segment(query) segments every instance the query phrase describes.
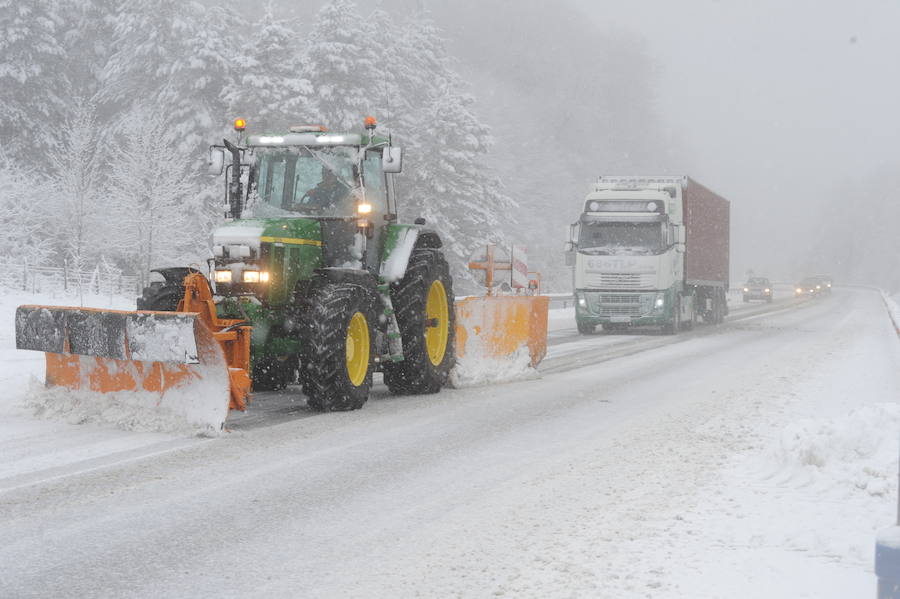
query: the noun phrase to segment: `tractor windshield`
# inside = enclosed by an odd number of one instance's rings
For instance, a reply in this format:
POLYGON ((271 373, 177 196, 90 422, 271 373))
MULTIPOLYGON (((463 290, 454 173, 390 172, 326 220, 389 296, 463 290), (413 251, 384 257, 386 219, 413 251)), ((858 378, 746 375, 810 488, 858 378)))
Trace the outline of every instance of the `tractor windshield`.
POLYGON ((257 159, 257 176, 251 192, 252 198, 250 205, 254 216, 265 217, 276 217, 292 215, 329 216, 353 216, 355 212, 356 196, 354 192, 358 187, 359 176, 356 159, 357 148, 344 146, 321 148, 304 147, 297 148, 259 151, 257 159))

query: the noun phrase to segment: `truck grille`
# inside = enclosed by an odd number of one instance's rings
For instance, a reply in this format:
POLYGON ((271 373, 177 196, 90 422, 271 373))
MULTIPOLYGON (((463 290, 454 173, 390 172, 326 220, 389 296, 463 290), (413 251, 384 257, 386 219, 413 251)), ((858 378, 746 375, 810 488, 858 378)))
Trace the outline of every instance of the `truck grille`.
POLYGON ((651 290, 655 288, 656 278, 656 273, 586 273, 586 282, 589 287, 604 289, 651 290))
POLYGON ((634 294, 597 294, 593 296, 592 308, 594 313, 603 316, 640 316, 643 312, 640 300, 640 295, 634 294))

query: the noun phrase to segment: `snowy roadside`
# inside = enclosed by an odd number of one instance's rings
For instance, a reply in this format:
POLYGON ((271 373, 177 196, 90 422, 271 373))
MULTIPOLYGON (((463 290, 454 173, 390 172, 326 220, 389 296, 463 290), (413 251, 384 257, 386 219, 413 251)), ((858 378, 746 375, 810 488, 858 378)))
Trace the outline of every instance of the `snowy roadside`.
MULTIPOLYGON (((830 564, 828 578, 836 596, 864 596, 866 587, 874 589, 873 552, 876 531, 895 521, 900 421, 900 374, 882 378, 864 376, 874 368, 873 357, 887 366, 877 372, 889 372, 900 363, 900 345, 887 327, 873 326, 863 334, 854 336, 844 328, 829 345, 788 369, 791 375, 754 382, 741 425, 735 428, 733 416, 717 415, 693 429, 698 438, 718 439, 736 451, 722 462, 720 491, 707 496, 694 510, 680 517, 675 528, 691 540, 685 548, 687 567, 670 572, 677 591, 670 596, 719 597, 728 590, 730 597, 783 596, 787 586, 794 596, 807 596, 813 578, 821 578, 821 563, 830 564)), ((895 315, 900 315, 896 302, 891 302, 895 315)))
MULTIPOLYGON (((0 384, 4 391, 0 397, 0 489, 13 486, 24 477, 40 472, 61 472, 66 468, 81 463, 91 463, 140 448, 171 442, 175 437, 167 434, 118 430, 111 427, 82 422, 84 418, 76 413, 71 419, 39 418, 28 404, 29 393, 35 390, 43 391, 44 361, 43 353, 15 349, 14 317, 16 308, 21 304, 77 305, 77 299, 67 296, 18 292, 0 293, 0 375, 0 384)), ((134 309, 134 302, 125 298, 104 296, 85 296, 84 306, 89 307, 120 309, 134 309)))

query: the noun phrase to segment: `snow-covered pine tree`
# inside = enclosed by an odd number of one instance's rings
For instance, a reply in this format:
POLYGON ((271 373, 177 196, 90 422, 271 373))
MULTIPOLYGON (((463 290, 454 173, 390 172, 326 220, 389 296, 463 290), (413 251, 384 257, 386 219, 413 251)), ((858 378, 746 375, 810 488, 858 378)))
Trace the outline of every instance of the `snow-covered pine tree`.
POLYGON ((0 191, 0 231, 4 231, 0 238, 0 261, 8 259, 18 262, 25 261, 31 265, 42 265, 47 263, 52 253, 51 234, 48 219, 48 210, 45 204, 49 195, 45 178, 8 157, 0 146, 0 177, 3 181, 0 191))
POLYGON ((97 246, 105 241, 101 233, 101 224, 106 219, 100 204, 102 179, 101 170, 104 158, 101 154, 101 142, 99 130, 96 125, 95 106, 91 101, 75 98, 72 102, 72 107, 63 124, 56 128, 56 143, 50 151, 48 158, 52 170, 50 202, 45 203, 46 214, 50 223, 50 234, 59 263, 66 260, 70 267, 76 270, 85 270, 91 260, 102 253, 103 248, 97 246))
POLYGON ((304 33, 298 20, 277 20, 273 14, 272 4, 268 3, 261 18, 252 29, 251 38, 244 51, 236 56, 235 80, 226 91, 225 100, 232 114, 242 116, 248 120, 252 129, 257 132, 273 132, 282 131, 290 125, 304 122, 313 116, 309 99, 311 88, 309 81, 303 78, 302 54, 304 33))
POLYGON ((333 130, 359 129, 366 114, 375 113, 379 75, 375 48, 379 40, 368 37, 371 30, 365 23, 353 2, 349 0, 329 0, 319 11, 310 32, 304 55, 304 76, 312 85, 312 105, 315 114, 322 123, 333 130))
POLYGON ((110 164, 108 187, 104 204, 104 213, 110 226, 104 231, 109 245, 105 249, 127 273, 139 275, 145 283, 151 268, 183 265, 203 261, 208 253, 204 210, 190 176, 191 156, 183 150, 178 150, 177 133, 169 127, 164 115, 146 104, 136 106, 124 117, 129 124, 112 144, 112 155, 116 157, 110 164))
POLYGON ((103 71, 108 87, 104 97, 126 105, 149 100, 166 119, 179 151, 191 153, 199 171, 205 156, 204 149, 210 138, 219 137, 227 131, 225 92, 230 82, 235 81, 233 54, 238 46, 234 29, 238 19, 231 11, 217 6, 208 7, 191 0, 131 0, 124 4, 115 19, 114 52, 103 71))
POLYGON ((408 23, 402 47, 409 67, 398 71, 401 90, 410 104, 409 113, 400 116, 403 130, 411 133, 403 138, 408 149, 402 208, 406 218, 421 216, 440 230, 448 250, 455 258, 450 260, 453 274, 463 291, 475 291, 473 279, 465 265, 471 251, 488 243, 506 244, 514 225, 513 214, 516 203, 503 193, 501 182, 488 165, 486 157, 493 143, 489 128, 479 121, 473 110, 474 98, 467 92, 465 83, 455 72, 438 30, 426 14, 420 13, 408 23))
POLYGON ((67 81, 64 65, 65 52, 60 40, 61 20, 57 13, 58 2, 47 0, 0 0, 0 120, 8 130, 3 142, 6 150, 13 159, 29 162, 40 160, 54 142, 51 133, 60 122, 66 99, 67 81))

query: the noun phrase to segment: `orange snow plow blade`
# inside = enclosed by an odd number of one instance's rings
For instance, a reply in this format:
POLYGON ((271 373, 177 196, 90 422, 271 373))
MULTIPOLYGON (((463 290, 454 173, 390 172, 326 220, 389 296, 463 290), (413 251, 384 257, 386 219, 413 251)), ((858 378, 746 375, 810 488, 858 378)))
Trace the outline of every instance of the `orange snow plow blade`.
POLYGON ((219 320, 216 316, 211 294, 202 275, 192 274, 185 279, 186 293, 176 312, 134 311, 118 311, 87 308, 24 305, 18 308, 16 314, 16 345, 18 349, 44 351, 46 355, 46 386, 103 394, 118 393, 146 394, 143 398, 152 403, 148 408, 164 408, 183 415, 191 422, 221 428, 229 409, 245 410, 250 388, 249 365, 250 327, 240 321, 219 320))
POLYGON ((457 354, 461 359, 474 348, 488 358, 501 358, 515 354, 521 347, 527 347, 532 367, 536 367, 546 354, 547 344, 547 325, 549 298, 544 296, 489 296, 465 298, 456 302, 456 324, 457 354))

